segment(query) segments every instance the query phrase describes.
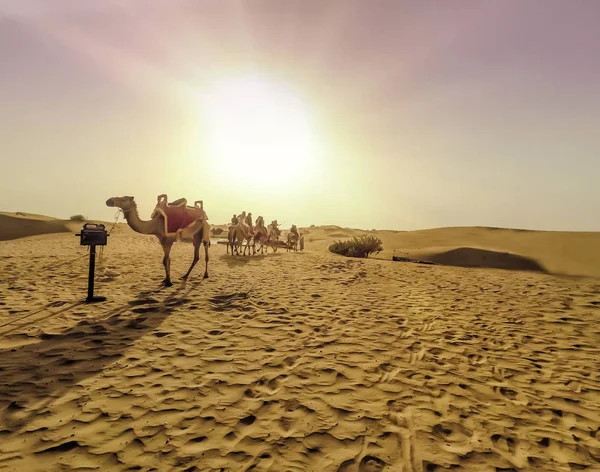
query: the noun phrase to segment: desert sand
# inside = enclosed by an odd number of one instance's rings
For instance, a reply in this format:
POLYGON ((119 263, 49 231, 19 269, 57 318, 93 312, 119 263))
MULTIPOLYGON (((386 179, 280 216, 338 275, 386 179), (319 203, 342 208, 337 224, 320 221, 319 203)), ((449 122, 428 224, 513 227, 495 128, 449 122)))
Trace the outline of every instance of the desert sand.
MULTIPOLYGON (((73 235, 79 224, 28 215, 1 214, 0 219, 0 470, 361 471, 600 471, 600 233, 537 232, 483 228, 450 228, 412 232, 366 232, 381 237, 386 250, 374 259, 346 259, 326 251, 330 241, 365 232, 336 227, 307 228, 305 252, 234 258, 225 254, 225 246, 214 244, 210 250, 209 279, 203 280, 199 264, 188 281, 163 289, 160 245, 151 237, 139 235, 120 223, 110 237, 99 264, 95 293, 109 297, 106 302, 86 306, 87 254, 73 235), (424 265, 389 261, 394 248, 413 257, 450 265, 424 265)), ((172 278, 183 274, 192 259, 192 245, 179 242, 172 251, 172 278)))

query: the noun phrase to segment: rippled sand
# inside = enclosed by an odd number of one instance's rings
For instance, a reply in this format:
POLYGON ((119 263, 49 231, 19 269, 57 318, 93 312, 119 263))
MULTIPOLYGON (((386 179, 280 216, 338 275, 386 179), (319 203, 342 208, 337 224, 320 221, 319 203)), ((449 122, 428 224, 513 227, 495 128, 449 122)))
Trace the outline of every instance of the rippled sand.
MULTIPOLYGON (((208 280, 202 280, 200 264, 188 282, 162 289, 161 249, 154 240, 120 228, 111 237, 98 274, 97 293, 108 296, 108 302, 87 306, 79 301, 85 296, 87 257, 72 234, 57 234, 0 242, 0 392, 0 470, 106 470, 347 471, 541 471, 600 470, 600 280, 591 278, 558 277, 541 273, 417 265, 379 260, 348 260, 327 253, 323 246, 307 243, 307 252, 236 258, 225 255, 225 246, 212 246, 208 280)), ((173 276, 183 275, 192 257, 192 247, 181 243, 173 248, 173 276)))

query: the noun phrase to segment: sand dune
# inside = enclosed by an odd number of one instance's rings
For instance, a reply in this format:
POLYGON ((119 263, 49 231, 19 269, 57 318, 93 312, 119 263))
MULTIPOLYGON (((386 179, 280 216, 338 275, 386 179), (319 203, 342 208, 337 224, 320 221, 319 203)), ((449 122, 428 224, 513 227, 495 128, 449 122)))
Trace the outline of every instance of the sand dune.
MULTIPOLYGON (((356 235, 366 234, 378 236, 383 242, 385 251, 378 257, 390 260, 394 250, 408 254, 411 258, 459 267, 501 268, 515 270, 545 271, 551 274, 600 277, 600 232, 564 232, 475 227, 440 228, 414 231, 361 230, 329 225, 317 227, 302 228, 307 240, 314 247, 324 251, 335 240, 351 238, 356 235)), ((83 223, 56 219, 40 215, 8 213, 0 213, 0 241, 42 234, 66 232, 77 232, 83 223)), ((228 225, 213 225, 224 231, 219 237, 225 238, 228 225)), ((103 222, 110 228, 112 223, 103 222)))
MULTIPOLYGON (((109 297, 107 303, 85 305, 86 252, 69 233, 47 234, 0 243, 0 470, 80 470, 369 471, 493 471, 506 470, 559 471, 600 469, 600 373, 596 367, 600 352, 600 283, 598 279, 558 277, 542 272, 412 265, 382 260, 349 260, 326 252, 330 237, 325 229, 309 228, 305 253, 280 252, 252 258, 226 256, 224 246, 211 247, 210 279, 201 280, 202 270, 196 270, 188 282, 162 289, 161 250, 155 240, 117 226, 101 258, 96 291, 109 297)), ((518 233, 474 228, 433 230, 424 234, 381 232, 386 246, 413 251, 449 247, 447 258, 472 256, 451 251, 460 247, 477 248, 484 243, 540 261, 547 268, 563 267, 594 273, 593 237, 562 232, 565 248, 580 238, 588 243, 556 255, 557 235, 518 233), (588 265, 567 260, 570 253, 581 256, 588 250, 588 265), (453 231, 464 239, 451 244, 453 231)), ((181 243, 173 247, 173 277, 183 274, 192 258, 192 246, 181 243)), ((336 228, 329 232, 360 233, 336 228)))
POLYGON ((66 221, 56 219, 44 218, 37 216, 21 214, 16 214, 0 213, 0 241, 13 239, 42 234, 69 232, 69 228, 67 228, 66 221))
POLYGON ((375 235, 382 240, 385 250, 380 257, 391 260, 394 249, 408 254, 413 258, 449 265, 470 267, 471 266, 528 270, 538 270, 542 268, 550 273, 557 274, 600 277, 600 232, 570 232, 532 231, 476 227, 444 228, 414 231, 369 231, 318 227, 308 229, 307 241, 324 250, 334 239, 342 239, 361 234, 375 235))
POLYGON ((439 264, 462 267, 479 267, 526 271, 536 271, 545 272, 544 267, 534 260, 526 257, 509 253, 473 248, 462 247, 443 252, 425 254, 421 254, 420 258, 439 264))
POLYGON ((0 241, 10 240, 14 239, 45 234, 66 233, 74 233, 81 229, 84 222, 67 220, 63 220, 40 215, 25 213, 14 213, 0 212, 0 241))

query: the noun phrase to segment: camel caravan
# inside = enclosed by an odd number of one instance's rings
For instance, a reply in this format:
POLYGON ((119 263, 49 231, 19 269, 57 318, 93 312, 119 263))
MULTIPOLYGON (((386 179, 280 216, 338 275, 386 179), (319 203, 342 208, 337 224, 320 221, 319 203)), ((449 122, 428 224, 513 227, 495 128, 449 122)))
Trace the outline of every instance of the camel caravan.
MULTIPOLYGON (((170 252, 174 242, 184 239, 192 239, 194 251, 193 260, 188 270, 181 278, 186 280, 199 260, 200 245, 204 245, 205 259, 205 267, 204 278, 208 278, 208 266, 211 229, 201 200, 195 201, 193 206, 188 206, 185 197, 169 203, 166 193, 157 196, 157 203, 149 220, 141 220, 134 197, 129 196, 108 198, 106 206, 119 208, 131 229, 141 234, 153 235, 157 237, 164 251, 163 264, 165 271, 165 278, 163 282, 165 286, 172 286, 170 274, 170 252)), ((252 225, 252 214, 244 211, 241 215, 233 217, 229 228, 227 242, 227 254, 231 250, 231 254, 238 254, 244 245, 243 255, 252 248, 252 255, 257 254, 256 246, 259 245, 258 252, 262 253, 271 247, 275 253, 280 246, 294 251, 298 251, 298 244, 303 250, 303 238, 298 232, 296 225, 292 225, 286 243, 279 240, 281 233, 276 219, 266 227, 262 215, 257 218, 256 225, 252 225)))
POLYGON ((261 254, 268 252, 269 247, 275 252, 281 247, 290 250, 297 251, 299 243, 303 250, 303 238, 299 233, 296 225, 293 224, 287 236, 287 242, 280 241, 281 232, 277 220, 274 220, 266 227, 262 216, 258 217, 254 226, 252 213, 243 212, 237 216, 234 214, 231 220, 231 224, 228 231, 227 244, 227 254, 231 250, 231 254, 239 255, 242 246, 244 247, 242 255, 246 256, 246 250, 250 256, 250 249, 253 255, 258 252, 261 254))

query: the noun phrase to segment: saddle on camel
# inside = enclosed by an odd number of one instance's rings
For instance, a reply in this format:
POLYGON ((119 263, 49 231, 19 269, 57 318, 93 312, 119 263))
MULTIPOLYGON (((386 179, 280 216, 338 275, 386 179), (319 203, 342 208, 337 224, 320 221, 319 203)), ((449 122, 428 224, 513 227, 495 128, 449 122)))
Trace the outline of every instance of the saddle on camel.
POLYGON ((180 240, 184 238, 193 236, 193 228, 196 222, 200 220, 206 221, 208 218, 206 213, 203 208, 203 201, 201 200, 194 202, 194 206, 188 206, 186 198, 181 198, 170 203, 168 202, 166 193, 157 197, 157 204, 151 216, 153 218, 158 215, 162 215, 164 220, 165 228, 165 235, 180 240))

